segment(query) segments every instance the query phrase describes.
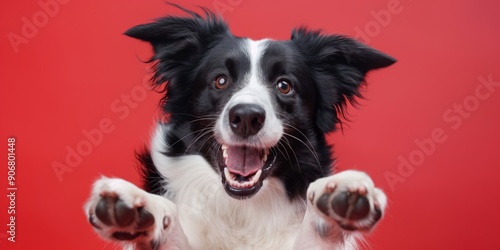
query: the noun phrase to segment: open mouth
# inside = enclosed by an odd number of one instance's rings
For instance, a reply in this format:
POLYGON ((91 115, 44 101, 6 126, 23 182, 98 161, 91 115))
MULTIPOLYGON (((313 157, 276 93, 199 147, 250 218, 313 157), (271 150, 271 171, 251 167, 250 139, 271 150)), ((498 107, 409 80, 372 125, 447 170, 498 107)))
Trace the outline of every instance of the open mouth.
POLYGON ((258 148, 243 146, 231 146, 223 144, 221 147, 222 154, 220 168, 221 166, 222 179, 226 192, 232 197, 238 199, 244 199, 249 198, 259 191, 263 184, 263 180, 269 176, 271 170, 276 157, 269 148, 258 148))

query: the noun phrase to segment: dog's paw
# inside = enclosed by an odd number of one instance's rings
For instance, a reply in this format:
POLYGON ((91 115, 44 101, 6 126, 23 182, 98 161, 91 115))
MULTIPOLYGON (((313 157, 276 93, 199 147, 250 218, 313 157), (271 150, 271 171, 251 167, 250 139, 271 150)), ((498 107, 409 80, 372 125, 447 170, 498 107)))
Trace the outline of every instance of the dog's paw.
POLYGON ((337 222, 341 228, 348 231, 359 230, 371 230, 381 218, 386 205, 386 196, 382 191, 374 186, 373 182, 369 176, 362 172, 350 170, 320 179, 310 184, 307 195, 309 201, 322 217, 328 220, 333 220, 337 222))
POLYGON ((142 190, 131 183, 120 179, 102 178, 95 182, 93 188, 90 199, 85 206, 85 211, 87 215, 89 222, 100 235, 105 239, 124 242, 153 242, 161 239, 162 232, 168 228, 172 217, 176 212, 175 208, 171 202, 164 198, 150 194, 142 190))

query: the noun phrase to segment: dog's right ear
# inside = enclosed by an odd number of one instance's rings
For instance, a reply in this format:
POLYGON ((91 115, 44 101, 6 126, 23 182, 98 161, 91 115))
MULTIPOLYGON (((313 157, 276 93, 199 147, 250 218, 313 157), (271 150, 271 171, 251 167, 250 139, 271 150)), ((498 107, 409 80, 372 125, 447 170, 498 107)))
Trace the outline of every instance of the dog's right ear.
POLYGON ((154 54, 148 62, 158 61, 155 67, 154 83, 159 84, 173 80, 179 72, 194 64, 209 46, 221 38, 230 34, 227 24, 222 21, 213 13, 204 8, 205 16, 204 17, 194 12, 182 8, 190 16, 186 17, 177 17, 169 16, 157 19, 155 22, 136 26, 126 31, 125 35, 151 43, 154 51, 154 54))
POLYGON ((312 31, 305 28, 300 28, 293 31, 291 40, 303 54, 307 61, 313 73, 313 78, 320 90, 318 93, 316 115, 316 124, 320 130, 326 133, 334 130, 336 125, 341 123, 340 117, 345 115, 345 107, 348 102, 355 103, 355 97, 361 97, 360 89, 361 85, 365 83, 366 74, 371 71, 389 66, 396 62, 394 58, 348 37, 337 35, 326 35, 322 34, 318 31, 312 31))

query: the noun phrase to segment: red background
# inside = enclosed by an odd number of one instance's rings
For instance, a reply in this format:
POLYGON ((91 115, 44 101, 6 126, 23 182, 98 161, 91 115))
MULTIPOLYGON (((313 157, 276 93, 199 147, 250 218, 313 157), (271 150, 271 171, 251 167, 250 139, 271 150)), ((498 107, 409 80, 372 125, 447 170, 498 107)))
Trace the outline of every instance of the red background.
MULTIPOLYGON (((481 84, 478 77, 500 82, 500 18, 498 1, 455 1, 405 0, 397 1, 402 9, 383 25, 375 26, 373 12, 387 11, 389 0, 373 1, 301 1, 199 0, 176 2, 190 8, 199 5, 214 9, 214 5, 226 4, 222 14, 235 34, 256 39, 265 37, 288 39, 292 28, 303 24, 332 33, 339 33, 356 36, 356 27, 364 30, 367 25, 371 28, 369 44, 397 58, 399 62, 389 68, 371 73, 360 110, 351 109, 351 122, 343 130, 330 137, 335 144, 340 169, 354 168, 368 172, 389 197, 389 207, 384 219, 368 239, 372 249, 500 249, 499 227, 500 221, 500 180, 500 86, 492 87, 493 93, 482 88, 478 97, 475 91, 481 84), (434 129, 441 129, 443 142, 439 143, 424 156, 415 141, 429 140, 434 129), (413 157, 413 171, 399 172, 400 158, 413 157), (468 118, 462 118, 448 110, 466 101, 468 118), (400 176, 399 182, 391 185, 385 177, 390 173, 400 176)), ((141 85, 146 74, 146 65, 138 60, 149 58, 150 47, 120 34, 128 28, 168 13, 180 13, 160 1, 122 1, 73 0, 59 6, 58 12, 44 21, 38 1, 4 1, 0 9, 0 120, 1 165, 6 166, 7 138, 13 136, 17 139, 16 148, 17 161, 16 244, 6 241, 7 205, 6 193, 7 167, 0 167, 0 249, 115 249, 114 245, 100 240, 86 222, 82 207, 89 193, 91 183, 101 174, 120 177, 139 183, 134 167, 134 151, 148 141, 158 108, 159 93, 148 92, 145 100, 136 96, 144 91, 141 85), (109 119, 114 130, 104 135, 102 142, 92 147, 89 154, 59 181, 53 170, 54 161, 65 164, 68 146, 72 148, 87 140, 81 131, 97 129, 102 119, 109 119), (15 49, 8 37, 12 33, 22 36, 23 16, 30 20, 38 16, 39 31, 15 49), (121 96, 136 94, 133 107, 124 106, 121 96), (123 110, 118 113, 112 108, 113 103, 123 110)))

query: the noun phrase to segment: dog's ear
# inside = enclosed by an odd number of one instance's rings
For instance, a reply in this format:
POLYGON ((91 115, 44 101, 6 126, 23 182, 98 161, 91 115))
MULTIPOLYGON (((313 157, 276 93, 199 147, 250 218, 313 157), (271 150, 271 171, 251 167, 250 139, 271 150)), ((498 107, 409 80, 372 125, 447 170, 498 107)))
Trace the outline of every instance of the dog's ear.
POLYGON ((227 24, 222 21, 213 13, 203 8, 206 16, 202 16, 196 13, 178 6, 175 6, 186 12, 190 16, 186 17, 179 17, 169 16, 157 19, 151 23, 136 26, 126 31, 125 35, 151 43, 154 51, 154 56, 147 62, 157 62, 155 68, 154 83, 159 84, 170 81, 178 75, 177 73, 183 70, 189 70, 186 68, 195 64, 199 58, 209 46, 219 39, 230 34, 227 24))
POLYGON ((304 27, 293 31, 291 40, 297 47, 305 57, 312 71, 313 79, 317 85, 319 98, 318 97, 316 116, 316 123, 319 129, 326 133, 334 130, 336 125, 340 120, 339 116, 343 116, 346 102, 355 102, 355 97, 361 97, 359 88, 365 81, 366 74, 371 70, 386 67, 396 62, 394 58, 358 42, 353 39, 337 35, 326 36, 317 31, 308 31, 304 27))

